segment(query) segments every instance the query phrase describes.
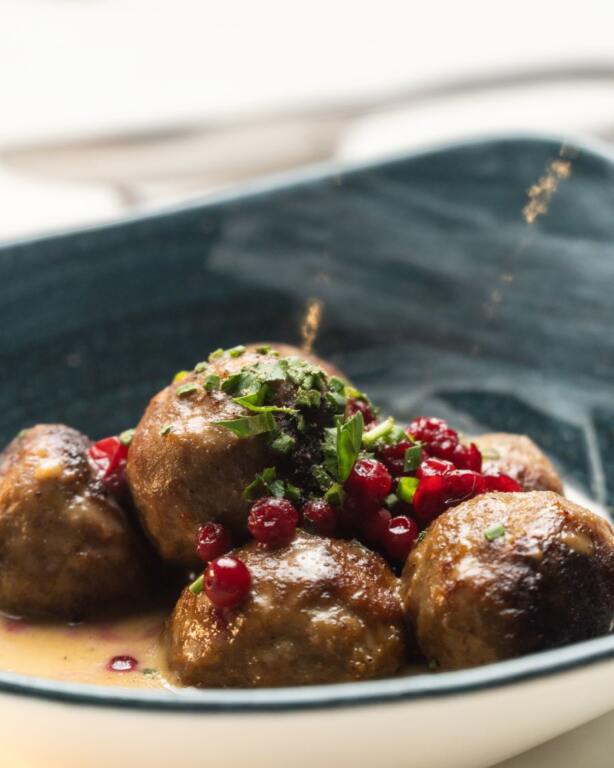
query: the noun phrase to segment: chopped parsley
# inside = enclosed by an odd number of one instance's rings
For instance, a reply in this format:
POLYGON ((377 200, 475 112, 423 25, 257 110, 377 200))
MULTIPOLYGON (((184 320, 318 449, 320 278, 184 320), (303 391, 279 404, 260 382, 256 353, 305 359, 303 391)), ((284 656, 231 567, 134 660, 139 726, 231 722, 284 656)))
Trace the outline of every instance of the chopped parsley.
POLYGON ((191 382, 180 386, 174 391, 178 397, 184 397, 189 395, 198 390, 198 386, 195 382, 191 382))
POLYGON ((277 477, 277 472, 275 467, 270 467, 265 469, 262 473, 257 474, 255 478, 243 491, 243 496, 246 500, 253 501, 265 495, 273 496, 277 498, 287 498, 293 501, 298 501, 301 497, 301 490, 290 483, 286 483, 281 479, 277 477))
POLYGON ((219 376, 215 374, 209 374, 204 378, 203 385, 205 389, 209 392, 220 389, 221 384, 221 380, 219 376))
POLYGON ((135 429, 129 429, 120 433, 119 440, 122 445, 129 446, 132 441, 133 437, 135 433, 135 429))
POLYGON ((215 421, 212 424, 226 428, 241 438, 251 437, 277 429, 277 425, 273 416, 269 411, 246 417, 240 417, 236 419, 215 421))
POLYGON ((292 436, 285 433, 281 433, 271 441, 270 447, 276 452, 284 455, 294 448, 297 440, 292 436))
POLYGON ((493 541, 505 535, 506 531, 505 526, 501 523, 497 523, 484 531, 484 537, 489 541, 493 541))

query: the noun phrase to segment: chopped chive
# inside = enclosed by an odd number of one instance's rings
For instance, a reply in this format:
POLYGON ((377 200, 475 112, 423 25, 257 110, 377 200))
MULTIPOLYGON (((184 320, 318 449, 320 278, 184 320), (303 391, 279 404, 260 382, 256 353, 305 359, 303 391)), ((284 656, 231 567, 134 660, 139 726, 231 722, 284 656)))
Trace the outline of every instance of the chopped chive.
POLYGON ((260 354, 268 354, 271 350, 271 346, 269 345, 261 345, 256 348, 256 352, 260 354))
POLYGON ((367 432, 363 433, 362 440, 363 447, 371 447, 381 439, 387 436, 395 424, 394 418, 390 417, 385 420, 385 421, 371 429, 367 432))
POLYGON ((120 433, 119 440, 122 445, 129 446, 132 440, 136 429, 129 429, 120 433))
POLYGON ((228 353, 230 357, 235 358, 242 356, 246 351, 246 347, 243 345, 238 345, 229 349, 228 353))
POLYGON ((300 488, 297 487, 290 483, 286 483, 285 492, 285 497, 289 500, 293 502, 299 502, 302 494, 300 488))
POLYGON ((497 523, 490 527, 484 531, 484 537, 489 541, 493 541, 505 535, 506 531, 505 526, 501 523, 497 523))
POLYGON ((407 503, 411 503, 418 486, 419 482, 418 478, 410 477, 403 477, 398 481, 397 495, 400 500, 407 503))
POLYGON ((295 446, 296 442, 294 437, 286 433, 282 433, 271 442, 271 448, 275 451, 282 454, 286 454, 295 446))
POLYGON ((263 412, 252 416, 239 418, 231 420, 224 420, 212 422, 214 425, 223 427, 231 431, 239 437, 242 438, 253 436, 274 430, 278 427, 273 416, 270 412, 263 412))
POLYGON ((161 436, 164 436, 170 433, 173 429, 173 424, 169 423, 161 427, 159 432, 161 436))
POLYGON ((183 397, 189 395, 198 390, 198 385, 194 382, 193 382, 179 386, 175 391, 175 394, 179 397, 183 397))
POLYGON ((173 379, 173 383, 178 383, 184 379, 188 376, 190 372, 186 370, 180 370, 175 374, 173 379))
POLYGON ((196 580, 189 585, 189 591, 196 595, 200 594, 203 590, 204 584, 204 575, 201 574, 196 580))
POLYGON ((414 471, 420 466, 422 455, 422 443, 416 443, 405 451, 404 460, 404 472, 410 472, 414 471))
POLYGON ((416 542, 418 543, 422 542, 425 537, 427 533, 427 529, 423 529, 418 535, 416 542))
POLYGON ((198 363, 197 363, 195 367, 194 368, 194 372, 198 374, 203 372, 207 369, 208 365, 208 363, 203 361, 198 363))
POLYGON ((224 354, 224 350, 222 348, 218 348, 209 354, 208 358, 208 362, 212 362, 215 360, 220 358, 224 354))
POLYGON ((337 507, 341 507, 345 499, 345 492, 341 484, 337 483, 333 483, 330 487, 325 493, 324 497, 327 502, 333 506, 337 507))
POLYGON ((252 401, 254 395, 249 395, 247 396, 234 398, 233 401, 238 404, 256 413, 274 413, 276 412, 290 414, 295 414, 297 411, 293 408, 277 406, 272 405, 268 406, 254 404, 252 401))
POLYGON ((221 381, 220 376, 213 374, 208 374, 204 379, 203 384, 205 389, 209 392, 220 389, 221 381))

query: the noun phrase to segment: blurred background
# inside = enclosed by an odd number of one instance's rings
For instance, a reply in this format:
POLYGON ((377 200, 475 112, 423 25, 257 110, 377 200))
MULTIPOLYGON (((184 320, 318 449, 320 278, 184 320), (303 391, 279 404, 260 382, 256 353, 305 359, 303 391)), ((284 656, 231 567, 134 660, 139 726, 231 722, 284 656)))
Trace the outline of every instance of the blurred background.
POLYGON ((0 0, 0 78, 2 103, 0 131, 0 240, 5 241, 134 214, 319 163, 358 163, 446 142, 495 133, 536 132, 614 142, 614 5, 593 0, 572 4, 518 1, 506 4, 487 2, 335 2, 285 3, 274 0, 214 3, 201 0, 0 0))

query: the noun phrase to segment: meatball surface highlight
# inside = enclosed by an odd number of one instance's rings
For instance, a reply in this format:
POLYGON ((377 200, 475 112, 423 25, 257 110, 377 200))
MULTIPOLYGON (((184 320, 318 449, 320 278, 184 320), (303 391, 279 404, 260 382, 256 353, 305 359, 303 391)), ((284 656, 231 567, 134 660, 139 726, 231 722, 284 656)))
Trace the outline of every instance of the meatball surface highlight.
POLYGON ((612 631, 614 624, 614 530, 606 520, 552 492, 494 493, 476 497, 444 513, 434 522, 408 559, 402 575, 401 596, 407 620, 422 654, 445 669, 458 669, 493 662, 606 634, 612 631))
POLYGON ((493 471, 500 472, 508 475, 518 482, 525 491, 551 491, 562 494, 563 490, 562 480, 551 462, 538 446, 528 436, 508 433, 488 433, 475 438, 475 442, 480 450, 487 453, 483 458, 483 472, 493 471))
POLYGON ((10 614, 38 617, 79 618, 109 603, 129 601, 143 593, 148 578, 144 543, 121 507, 96 479, 87 459, 89 440, 76 430, 57 424, 38 425, 25 431, 12 441, 0 457, 0 609, 10 614))
POLYGON ((398 580, 381 557, 355 542, 323 538, 300 532, 289 545, 274 550, 252 543, 233 552, 249 569, 252 581, 251 592, 243 604, 227 612, 215 608, 204 593, 196 595, 186 588, 180 597, 168 626, 166 640, 169 665, 184 685, 216 687, 265 687, 362 680, 390 676, 400 671, 405 659, 404 627, 398 592, 398 580))

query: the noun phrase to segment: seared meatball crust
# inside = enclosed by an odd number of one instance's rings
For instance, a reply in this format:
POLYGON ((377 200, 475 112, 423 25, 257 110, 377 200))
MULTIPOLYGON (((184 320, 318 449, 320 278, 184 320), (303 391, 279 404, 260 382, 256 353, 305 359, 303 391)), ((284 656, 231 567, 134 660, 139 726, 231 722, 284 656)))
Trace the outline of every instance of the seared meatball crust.
POLYGON ((234 552, 249 568, 252 579, 251 593, 244 603, 235 609, 225 611, 214 607, 205 594, 195 595, 187 589, 182 593, 169 623, 166 635, 168 663, 183 684, 206 687, 269 687, 363 680, 390 676, 400 671, 405 655, 403 620, 397 590, 397 579, 382 558, 355 542, 322 538, 299 531, 289 546, 272 551, 253 542, 234 552))
POLYGON ((76 430, 60 424, 37 425, 18 436, 5 450, 0 458, 0 610, 14 615, 76 619, 112 602, 129 601, 142 593, 147 579, 143 542, 123 510, 95 478, 87 458, 89 440, 76 430))
MULTIPOLYGON (((202 384, 202 374, 191 373, 179 382, 171 384, 151 400, 136 430, 129 450, 127 476, 133 498, 143 526, 164 560, 193 569, 199 565, 195 552, 198 526, 210 521, 220 522, 232 530, 239 541, 245 538, 245 529, 250 503, 243 498, 243 491, 259 472, 280 459, 267 448, 266 436, 240 437, 213 422, 236 419, 250 414, 222 390, 206 391, 202 384), (181 397, 177 391, 194 382, 197 388, 186 397, 181 397)), ((251 345, 243 355, 233 357, 227 352, 208 363, 207 373, 218 375, 222 380, 250 366, 275 359, 270 354, 257 352, 258 345, 251 345)), ((284 382, 279 385, 281 400, 290 395, 291 384, 284 382)), ((278 345, 282 356, 296 348, 278 345)))
POLYGON ((614 623, 614 531, 606 520, 552 492, 494 493, 476 497, 446 512, 434 522, 408 559, 402 577, 401 595, 407 620, 423 655, 446 669, 456 669, 489 663, 606 634, 612 631, 614 623), (489 541, 486 532, 492 537, 494 526, 503 526, 504 534, 489 541))
POLYGON ((483 462, 483 472, 497 471, 508 475, 517 481, 525 491, 547 490, 562 494, 563 490, 562 480, 551 462, 536 444, 528 436, 508 433, 487 433, 474 439, 480 451, 487 452, 483 462))

